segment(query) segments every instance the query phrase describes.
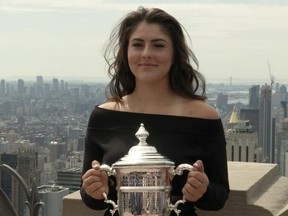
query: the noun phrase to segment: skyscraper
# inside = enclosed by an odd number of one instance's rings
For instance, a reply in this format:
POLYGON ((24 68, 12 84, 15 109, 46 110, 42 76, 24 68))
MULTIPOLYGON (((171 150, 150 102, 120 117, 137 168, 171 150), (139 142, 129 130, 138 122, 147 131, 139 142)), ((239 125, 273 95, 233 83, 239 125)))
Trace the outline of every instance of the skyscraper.
POLYGON ((258 109, 259 107, 259 94, 260 86, 258 85, 254 85, 250 88, 249 89, 249 108, 252 109, 258 109))
POLYGON ((249 120, 250 123, 252 127, 252 130, 257 132, 258 134, 259 128, 259 109, 240 109, 240 119, 243 120, 249 120))
POLYGON ((19 95, 23 95, 25 92, 24 80, 22 79, 18 79, 18 85, 17 92, 19 95))
POLYGON ((1 79, 0 88, 0 96, 4 96, 5 94, 5 80, 3 79, 1 79))
MULTIPOLYGON (((18 172, 27 184, 30 189, 34 180, 38 186, 39 181, 40 173, 37 167, 37 155, 32 147, 22 146, 17 153, 9 154, 0 154, 0 164, 7 164, 18 172)), ((20 215, 27 215, 27 209, 25 203, 27 198, 22 187, 23 187, 17 179, 7 172, 0 172, 0 186, 11 201, 19 216, 20 215)))
POLYGON ((75 168, 69 168, 57 171, 57 184, 62 186, 68 188, 70 192, 74 192, 80 189, 79 188, 79 187, 81 184, 82 171, 81 168, 73 167, 75 168))
POLYGON ((53 90, 58 91, 59 91, 59 82, 57 78, 53 78, 52 83, 53 90))
MULTIPOLYGON (((34 147, 26 144, 26 145, 21 146, 18 151, 17 164, 17 172, 20 174, 27 184, 29 188, 32 188, 32 185, 35 180, 36 185, 39 185, 40 181, 40 171, 38 168, 38 164, 37 159, 38 157, 34 147)), ((26 215, 27 213, 26 214, 27 209, 25 204, 26 198, 26 196, 19 183, 20 182, 13 182, 15 185, 13 189, 13 196, 12 198, 13 206, 15 206, 18 211, 19 216, 20 215, 26 215)))
POLYGON ((262 154, 261 150, 258 146, 257 132, 252 130, 252 126, 250 125, 249 120, 239 120, 235 107, 234 106, 229 122, 227 123, 226 136, 226 140, 227 144, 226 148, 227 154, 227 160, 230 161, 256 162, 259 162, 262 154))
POLYGON ((265 85, 261 87, 260 99, 259 118, 259 144, 261 148, 262 146, 263 152, 263 162, 269 163, 273 163, 274 154, 274 150, 272 146, 272 108, 271 104, 272 94, 272 87, 269 85, 265 84, 265 85))
POLYGON ((36 76, 36 94, 39 95, 43 95, 44 89, 43 77, 41 76, 36 76))
MULTIPOLYGON (((12 181, 12 177, 10 173, 3 171, 1 171, 0 174, 0 186, 11 201, 12 197, 12 187, 13 189, 12 181)), ((0 164, 6 164, 13 168, 14 169, 16 169, 17 165, 17 154, 9 154, 3 153, 5 154, 0 154, 0 164)))
POLYGON ((217 95, 216 102, 216 107, 218 108, 222 108, 222 109, 226 107, 227 107, 228 101, 228 95, 226 94, 221 93, 217 95))

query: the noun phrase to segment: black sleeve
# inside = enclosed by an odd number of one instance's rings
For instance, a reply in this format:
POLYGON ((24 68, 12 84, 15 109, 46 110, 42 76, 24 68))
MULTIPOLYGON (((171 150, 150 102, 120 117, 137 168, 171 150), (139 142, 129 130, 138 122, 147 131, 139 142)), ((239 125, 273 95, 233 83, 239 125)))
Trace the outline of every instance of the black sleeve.
MULTIPOLYGON (((95 149, 96 143, 93 143, 93 136, 91 132, 91 128, 90 130, 88 125, 88 127, 85 139, 85 146, 83 163, 82 174, 83 175, 91 168, 91 164, 93 160, 97 160, 97 161, 101 160, 102 154, 100 149, 95 149)), ((85 192, 82 187, 83 182, 81 178, 81 186, 80 191, 81 197, 84 203, 89 207, 96 210, 102 210, 108 207, 104 200, 97 200, 91 197, 87 194, 85 192)))
MULTIPOLYGON (((100 164, 102 161, 103 156, 103 152, 102 150, 97 143, 97 138, 96 140, 97 135, 94 130, 92 126, 93 126, 93 119, 95 122, 95 116, 91 115, 89 121, 85 139, 85 146, 83 164, 82 175, 88 171, 91 167, 91 164, 93 160, 97 160, 100 164)), ((112 206, 109 206, 111 205, 104 203, 104 199, 100 200, 95 199, 86 194, 82 187, 82 178, 81 180, 80 193, 83 201, 88 207, 93 209, 96 210, 102 210, 112 206)), ((116 184, 115 178, 111 177, 109 177, 109 181, 108 183, 109 187, 109 191, 108 198, 115 201, 117 199, 116 184)))
POLYGON ((219 134, 215 137, 211 137, 211 143, 213 143, 214 148, 214 152, 208 160, 204 162, 204 166, 205 172, 209 179, 209 185, 205 194, 196 202, 195 201, 195 206, 203 210, 211 210, 213 211, 223 209, 224 205, 228 198, 230 189, 229 190, 228 171, 227 165, 226 146, 226 142, 224 134, 224 130, 223 133, 219 134))

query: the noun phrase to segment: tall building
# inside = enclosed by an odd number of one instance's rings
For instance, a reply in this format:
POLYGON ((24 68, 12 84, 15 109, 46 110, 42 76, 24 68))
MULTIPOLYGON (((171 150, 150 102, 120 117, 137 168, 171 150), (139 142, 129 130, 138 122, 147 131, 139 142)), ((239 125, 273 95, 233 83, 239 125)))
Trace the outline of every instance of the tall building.
POLYGON ((60 90, 63 92, 65 89, 65 85, 64 80, 61 80, 60 83, 60 90))
MULTIPOLYGON (((38 186, 40 182, 40 170, 38 169, 37 154, 33 146, 24 145, 20 147, 18 152, 17 171, 20 174, 27 184, 29 188, 33 188, 32 187, 34 181, 38 186)), ((27 199, 25 194, 20 185, 19 182, 16 181, 12 183, 15 185, 13 189, 13 195, 12 200, 13 206, 15 206, 18 211, 19 216, 20 215, 27 215, 27 209, 25 203, 26 199, 27 199)))
POLYGON ((58 91, 59 91, 59 82, 57 78, 53 78, 52 82, 53 90, 58 91))
POLYGON ((249 89, 249 108, 252 109, 258 109, 259 107, 259 96, 260 86, 258 85, 254 85, 250 88, 249 89))
POLYGON ((46 97, 49 96, 50 89, 50 85, 46 83, 44 85, 44 94, 46 97))
POLYGON ((282 113, 283 113, 282 117, 283 115, 283 119, 288 117, 287 114, 288 114, 287 111, 287 103, 288 101, 281 101, 282 111, 283 109, 282 113))
POLYGON ((67 155, 67 144, 63 142, 57 143, 59 142, 53 141, 48 145, 48 147, 50 151, 50 158, 51 162, 53 162, 58 159, 60 159, 60 156, 63 155, 67 155))
POLYGON ((78 144, 77 151, 84 151, 85 143, 85 137, 83 134, 79 136, 81 137, 78 138, 78 144))
POLYGON ((216 102, 216 107, 218 108, 222 108, 222 109, 227 107, 228 101, 228 95, 226 94, 221 93, 217 95, 216 102))
POLYGON ((280 168, 280 172, 281 172, 283 168, 284 174, 284 175, 288 177, 288 118, 285 118, 283 121, 282 131, 284 132, 284 137, 282 137, 279 139, 282 145, 283 149, 283 155, 280 156, 280 160, 283 160, 284 162, 284 164, 281 170, 281 166, 280 168))
MULTIPOLYGON (((31 188, 34 181, 36 182, 36 185, 39 184, 40 176, 40 172, 37 166, 37 155, 33 148, 25 146, 20 148, 18 153, 8 154, 0 154, 0 160, 1 164, 4 163, 8 165, 17 171, 25 181, 29 188, 31 188)), ((28 214, 27 208, 25 202, 27 198, 22 187, 23 187, 16 178, 11 175, 11 173, 1 171, 0 176, 0 182, 1 187, 5 193, 11 201, 18 214, 24 216, 28 214)))
POLYGON ((261 148, 262 146, 263 152, 263 162, 269 163, 273 163, 276 161, 273 161, 275 150, 272 145, 272 107, 271 103, 272 95, 272 87, 269 85, 265 84, 265 85, 261 87, 260 99, 259 118, 259 144, 261 148))
POLYGON ((57 184, 65 187, 69 188, 70 192, 70 193, 79 190, 79 188, 81 184, 82 171, 81 168, 69 168, 57 172, 57 184))
POLYGON ((237 113, 235 108, 234 108, 231 115, 229 122, 227 124, 227 128, 225 132, 227 145, 226 147, 227 155, 227 160, 230 161, 254 162, 259 162, 262 158, 262 152, 258 145, 258 141, 257 132, 253 130, 251 124, 250 126, 249 120, 239 120, 237 113))
MULTIPOLYGON (((5 171, 0 171, 0 186, 11 201, 12 199, 12 178, 11 174, 5 171)), ((11 167, 11 168, 16 169, 17 165, 17 154, 7 154, 5 153, 0 155, 0 164, 6 164, 11 167)))
POLYGON ((25 93, 25 89, 24 80, 22 79, 18 79, 18 85, 17 92, 19 95, 23 95, 25 93))
POLYGON ((273 92, 272 101, 272 106, 275 110, 275 108, 280 109, 281 109, 281 102, 284 101, 288 101, 288 97, 287 88, 285 85, 282 85, 279 89, 279 91, 274 93, 273 92))
POLYGON ((6 93, 5 94, 9 96, 11 93, 10 87, 9 83, 7 83, 6 88, 6 93))
POLYGON ((39 187, 38 186, 38 191, 40 202, 41 200, 44 204, 41 208, 39 212, 39 215, 44 216, 61 216, 62 214, 62 209, 63 197, 69 194, 69 189, 61 186, 49 185, 43 185, 39 187))
POLYGON ((280 174, 288 176, 288 170, 287 172, 288 166, 288 156, 287 158, 288 150, 288 127, 287 108, 287 101, 281 101, 282 109, 279 116, 280 121, 279 122, 279 128, 277 131, 276 148, 277 150, 275 155, 276 161, 279 164, 280 174))
POLYGON ((44 86, 43 77, 41 76, 36 76, 36 94, 40 96, 43 95, 44 91, 44 86))
POLYGON ((4 96, 5 94, 5 79, 1 79, 0 86, 0 96, 4 96))
POLYGON ((245 120, 249 120, 251 127, 252 125, 252 130, 258 133, 259 127, 259 109, 240 109, 240 119, 245 120))
POLYGON ((281 85, 280 90, 279 88, 279 92, 285 95, 287 95, 287 87, 285 85, 281 85))

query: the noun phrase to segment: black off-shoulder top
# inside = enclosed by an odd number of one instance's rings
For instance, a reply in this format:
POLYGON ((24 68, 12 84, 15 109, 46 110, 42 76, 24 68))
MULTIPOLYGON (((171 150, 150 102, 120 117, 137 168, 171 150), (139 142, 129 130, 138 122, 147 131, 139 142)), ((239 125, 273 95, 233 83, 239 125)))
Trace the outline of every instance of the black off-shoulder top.
MULTIPOLYGON (((180 216, 190 216, 197 215, 194 206, 204 210, 220 210, 224 206, 229 194, 229 188, 226 153, 226 142, 221 119, 204 119, 188 117, 166 115, 125 112, 105 109, 96 106, 90 116, 87 129, 85 141, 85 151, 83 167, 83 175, 91 166, 91 161, 96 160, 103 164, 111 165, 127 154, 129 150, 132 146, 136 145, 140 142, 135 135, 142 122, 149 133, 147 143, 154 146, 160 154, 175 162, 175 166, 184 163, 192 164, 198 160, 203 160, 205 170, 210 182, 206 193, 196 202, 188 202, 178 207, 182 210, 180 216)), ((187 175, 175 176, 172 181, 171 201, 173 202, 182 198, 182 188, 186 181, 187 175)), ((96 200, 89 196, 80 187, 81 196, 84 203, 89 207, 96 210, 102 210, 110 207, 102 200, 96 200)), ((117 202, 117 198, 116 183, 114 178, 109 176, 109 198, 117 202)), ((111 215, 110 211, 106 211, 105 215, 111 215)), ((174 215, 173 211, 170 215, 174 215)))

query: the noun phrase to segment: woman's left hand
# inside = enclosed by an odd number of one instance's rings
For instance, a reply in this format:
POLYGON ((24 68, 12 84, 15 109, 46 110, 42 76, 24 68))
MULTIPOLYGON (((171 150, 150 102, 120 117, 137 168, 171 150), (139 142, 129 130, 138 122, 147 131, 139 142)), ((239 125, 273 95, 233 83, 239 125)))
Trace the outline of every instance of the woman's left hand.
POLYGON ((202 161, 201 160, 197 160, 193 165, 193 170, 189 172, 187 179, 187 181, 182 190, 182 192, 186 200, 189 201, 194 202, 201 198, 207 190, 207 188, 209 184, 209 180, 207 176, 204 171, 204 166, 202 161))

